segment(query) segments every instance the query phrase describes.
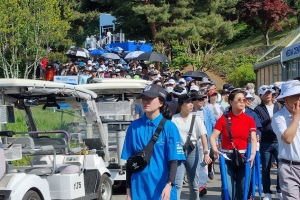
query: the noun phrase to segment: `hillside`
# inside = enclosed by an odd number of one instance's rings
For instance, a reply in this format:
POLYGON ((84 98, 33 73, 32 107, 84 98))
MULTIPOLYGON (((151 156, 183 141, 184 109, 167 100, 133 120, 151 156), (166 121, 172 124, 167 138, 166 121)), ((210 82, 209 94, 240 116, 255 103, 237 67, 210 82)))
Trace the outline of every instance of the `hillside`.
MULTIPOLYGON (((263 34, 258 30, 255 31, 255 32, 245 39, 239 40, 229 44, 226 44, 223 50, 232 50, 242 48, 252 48, 256 47, 265 46, 265 42, 263 34)), ((292 17, 294 18, 290 18, 291 27, 285 22, 280 23, 282 24, 283 29, 282 31, 272 30, 270 31, 269 36, 271 46, 273 46, 277 44, 284 38, 298 27, 296 17, 292 17)), ((285 41, 281 46, 281 47, 285 47, 293 38, 293 37, 285 41)))

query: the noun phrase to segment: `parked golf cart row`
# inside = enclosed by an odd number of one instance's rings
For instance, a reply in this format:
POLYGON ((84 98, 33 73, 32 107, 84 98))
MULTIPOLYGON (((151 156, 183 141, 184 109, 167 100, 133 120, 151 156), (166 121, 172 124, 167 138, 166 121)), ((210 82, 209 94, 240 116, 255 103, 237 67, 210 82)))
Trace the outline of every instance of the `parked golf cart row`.
MULTIPOLYGON (((126 94, 133 93, 139 93, 143 87, 148 83, 134 80, 116 83, 103 82, 87 85, 93 92, 80 86, 74 86, 60 83, 31 80, 17 79, 0 79, 0 94, 2 94, 2 105, 9 104, 26 111, 26 122, 28 126, 28 132, 24 133, 15 133, 5 130, 0 133, 3 138, 4 149, 0 149, 0 170, 0 197, 3 199, 18 200, 41 199, 47 200, 54 199, 111 199, 112 193, 112 186, 115 181, 115 186, 126 180, 124 165, 125 163, 120 160, 120 152, 125 135, 125 126, 130 123, 130 116, 132 113, 125 108, 116 114, 124 119, 120 121, 102 122, 100 118, 101 114, 101 108, 110 103, 112 107, 117 104, 122 107, 126 94), (30 106, 34 105, 40 100, 45 100, 43 108, 52 107, 58 107, 57 99, 63 99, 73 108, 75 108, 84 115, 85 122, 85 126, 82 131, 69 133, 65 131, 38 131, 30 106), (4 162, 4 156, 7 161, 17 159, 9 154, 10 151, 14 151, 20 154, 34 156, 30 166, 11 166, 4 162), (116 102, 96 102, 95 100, 99 101, 99 95, 118 94, 123 101, 116 102), (118 142, 111 147, 108 142, 108 134, 113 133, 114 134, 119 133, 118 142), (110 155, 109 148, 118 150, 113 163, 110 155), (119 131, 113 130, 108 130, 112 123, 124 130, 119 131), (58 136, 58 134, 64 134, 63 138, 58 136)), ((104 115, 110 114, 107 111, 104 115)))

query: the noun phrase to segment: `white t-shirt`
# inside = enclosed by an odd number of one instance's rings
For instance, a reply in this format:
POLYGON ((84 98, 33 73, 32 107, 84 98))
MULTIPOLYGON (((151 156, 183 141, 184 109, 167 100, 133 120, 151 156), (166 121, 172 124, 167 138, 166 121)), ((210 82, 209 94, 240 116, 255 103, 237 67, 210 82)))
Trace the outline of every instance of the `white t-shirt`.
POLYGON ((279 153, 278 157, 281 158, 292 161, 300 162, 300 123, 299 121, 297 132, 291 144, 288 144, 281 140, 281 136, 290 125, 291 125, 293 117, 291 113, 285 108, 287 107, 283 107, 281 110, 275 113, 272 120, 271 125, 275 134, 276 134, 278 141, 279 149, 279 153))
MULTIPOLYGON (((191 123, 192 119, 192 113, 190 113, 186 121, 184 121, 180 115, 180 113, 173 115, 172 120, 172 121, 177 127, 179 131, 181 139, 182 144, 185 144, 187 137, 189 133, 191 123)), ((207 131, 202 120, 198 117, 195 118, 194 126, 191 137, 191 141, 197 142, 195 141, 199 140, 199 137, 204 134, 207 134, 207 131)))
POLYGON ((266 107, 267 109, 270 117, 273 117, 274 104, 270 105, 272 106, 266 105, 266 107))

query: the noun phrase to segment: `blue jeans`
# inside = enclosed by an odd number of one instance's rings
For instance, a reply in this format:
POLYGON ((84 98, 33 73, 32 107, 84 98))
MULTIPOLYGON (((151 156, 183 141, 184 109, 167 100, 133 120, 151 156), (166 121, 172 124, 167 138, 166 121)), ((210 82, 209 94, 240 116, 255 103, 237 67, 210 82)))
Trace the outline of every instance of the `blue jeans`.
MULTIPOLYGON (((262 167, 262 176, 263 192, 272 194, 272 192, 270 189, 271 184, 270 175, 271 163, 272 155, 273 155, 277 163, 277 168, 278 166, 278 143, 261 143, 260 146, 261 163, 262 167)), ((281 193, 281 187, 280 189, 278 174, 277 176, 277 184, 276 189, 278 193, 281 193)))
POLYGON ((190 197, 189 195, 189 200, 199 200, 199 188, 198 190, 199 182, 199 169, 200 165, 199 160, 199 153, 197 145, 195 145, 195 149, 193 150, 187 150, 186 156, 186 161, 178 164, 176 176, 175 181, 177 192, 177 199, 180 200, 180 198, 182 187, 184 176, 184 169, 186 169, 187 178, 189 183, 188 185, 189 187, 189 191, 190 197))
MULTIPOLYGON (((226 178, 228 186, 229 199, 234 200, 239 200, 243 199, 244 195, 245 174, 245 167, 239 168, 234 167, 231 160, 225 160, 225 164, 226 178)), ((225 199, 223 191, 223 182, 222 184, 222 192, 221 196, 222 200, 226 200, 225 199)), ((233 158, 233 154, 231 153, 226 153, 228 157, 228 158, 232 159, 233 158)))

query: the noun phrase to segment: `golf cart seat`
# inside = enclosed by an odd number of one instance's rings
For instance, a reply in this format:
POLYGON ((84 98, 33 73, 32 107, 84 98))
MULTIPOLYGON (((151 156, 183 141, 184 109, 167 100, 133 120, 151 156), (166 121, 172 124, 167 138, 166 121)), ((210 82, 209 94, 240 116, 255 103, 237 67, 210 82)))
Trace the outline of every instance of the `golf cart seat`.
MULTIPOLYGON (((24 172, 24 173, 31 174, 35 174, 40 176, 41 175, 47 175, 51 174, 53 169, 52 170, 52 165, 34 165, 33 167, 25 169, 24 172)), ((56 167, 55 174, 59 173, 60 174, 75 174, 80 172, 81 170, 80 166, 76 165, 64 164, 57 164, 56 167)))
MULTIPOLYGON (((68 153, 68 146, 66 141, 65 138, 33 138, 34 144, 36 148, 40 148, 38 147, 43 146, 51 145, 55 148, 56 152, 56 154, 64 154, 68 153)), ((43 152, 36 152, 35 155, 50 155, 54 153, 52 151, 48 152, 47 151, 43 152)))

